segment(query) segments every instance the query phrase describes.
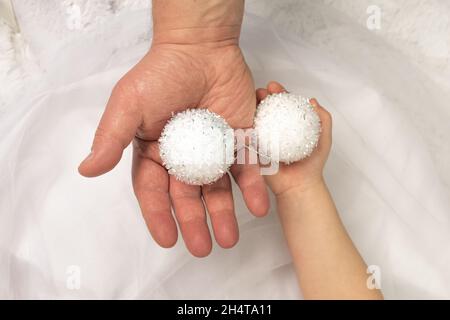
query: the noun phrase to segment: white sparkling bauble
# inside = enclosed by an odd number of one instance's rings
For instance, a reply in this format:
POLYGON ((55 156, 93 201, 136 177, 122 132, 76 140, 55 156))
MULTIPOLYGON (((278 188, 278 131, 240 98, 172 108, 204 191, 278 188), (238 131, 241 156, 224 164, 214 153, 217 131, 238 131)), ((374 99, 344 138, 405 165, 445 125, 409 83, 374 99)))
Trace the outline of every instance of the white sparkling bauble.
POLYGON ((300 96, 288 93, 281 93, 268 96, 258 105, 254 125, 258 144, 258 149, 260 156, 275 163, 280 162, 287 164, 301 160, 309 156, 313 151, 317 145, 320 136, 321 128, 320 119, 309 100, 300 96))
POLYGON ((164 128, 159 139, 160 154, 163 164, 171 175, 175 176, 178 180, 191 185, 201 185, 213 183, 222 177, 227 171, 234 161, 234 134, 233 130, 222 117, 205 109, 191 109, 175 114, 164 128))

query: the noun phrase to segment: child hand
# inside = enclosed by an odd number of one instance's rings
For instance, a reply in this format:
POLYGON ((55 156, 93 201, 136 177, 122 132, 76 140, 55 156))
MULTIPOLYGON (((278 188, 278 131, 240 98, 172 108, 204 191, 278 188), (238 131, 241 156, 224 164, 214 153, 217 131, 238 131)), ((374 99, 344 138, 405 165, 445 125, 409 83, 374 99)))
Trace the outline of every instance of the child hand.
MULTIPOLYGON (((380 290, 372 290, 367 285, 367 265, 352 242, 342 223, 331 195, 323 178, 323 169, 331 148, 332 132, 331 115, 312 98, 311 103, 320 117, 322 130, 318 145, 311 156, 288 166, 280 164, 278 173, 274 175, 265 177, 267 183, 276 196, 277 210, 294 264, 302 294, 305 299, 354 299, 358 300, 375 299, 384 299, 380 290)), ((263 100, 268 94, 279 93, 286 90, 278 83, 272 81, 266 89, 257 89, 257 100, 263 100)))
MULTIPOLYGON (((278 197, 294 189, 302 192, 306 191, 323 182, 323 169, 329 154, 331 148, 332 138, 332 119, 330 113, 320 106, 316 99, 311 99, 311 103, 320 117, 322 130, 318 145, 310 157, 295 163, 288 165, 280 164, 278 174, 265 176, 265 179, 272 192, 278 197)), ((282 85, 276 82, 269 82, 267 89, 260 88, 256 92, 258 103, 268 95, 287 91, 282 85)))

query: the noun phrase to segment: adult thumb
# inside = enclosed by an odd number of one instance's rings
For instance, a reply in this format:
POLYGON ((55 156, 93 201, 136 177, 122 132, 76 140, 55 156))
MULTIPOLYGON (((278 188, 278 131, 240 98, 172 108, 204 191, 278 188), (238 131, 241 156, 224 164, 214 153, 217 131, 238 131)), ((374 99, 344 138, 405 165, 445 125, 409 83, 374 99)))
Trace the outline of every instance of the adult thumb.
POLYGON ((93 177, 101 175, 113 169, 121 159, 123 151, 132 141, 141 122, 142 116, 138 106, 136 96, 132 88, 123 84, 122 79, 114 88, 96 131, 90 154, 82 161, 78 169, 79 173, 86 177, 93 177))

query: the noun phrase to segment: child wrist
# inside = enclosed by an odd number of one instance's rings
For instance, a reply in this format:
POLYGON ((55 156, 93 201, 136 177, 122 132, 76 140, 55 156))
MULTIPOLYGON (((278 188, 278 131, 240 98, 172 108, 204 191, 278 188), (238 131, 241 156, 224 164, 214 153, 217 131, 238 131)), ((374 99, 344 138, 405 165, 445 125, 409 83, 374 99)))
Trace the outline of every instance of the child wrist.
POLYGON ((303 183, 274 193, 277 201, 282 201, 288 199, 294 198, 299 200, 308 198, 315 194, 319 189, 326 185, 323 176, 320 176, 307 182, 303 182, 303 183))

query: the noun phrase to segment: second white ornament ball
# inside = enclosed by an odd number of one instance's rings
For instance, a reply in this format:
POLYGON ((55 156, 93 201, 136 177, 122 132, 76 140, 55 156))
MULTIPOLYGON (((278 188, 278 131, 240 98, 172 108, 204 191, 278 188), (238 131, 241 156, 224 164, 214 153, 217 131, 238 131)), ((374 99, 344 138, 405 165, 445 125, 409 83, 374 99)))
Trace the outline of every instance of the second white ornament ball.
POLYGON ((288 93, 280 93, 267 96, 259 105, 257 109, 254 125, 257 138, 259 154, 273 162, 281 162, 288 164, 301 160, 311 155, 318 143, 321 130, 320 118, 309 101, 309 100, 300 96, 288 93))
POLYGON ((175 176, 178 180, 191 185, 203 185, 213 183, 222 177, 227 171, 234 161, 234 134, 232 129, 223 118, 216 114, 205 109, 191 109, 178 113, 167 123, 162 132, 159 140, 160 148, 160 154, 163 164, 171 175, 175 176))

